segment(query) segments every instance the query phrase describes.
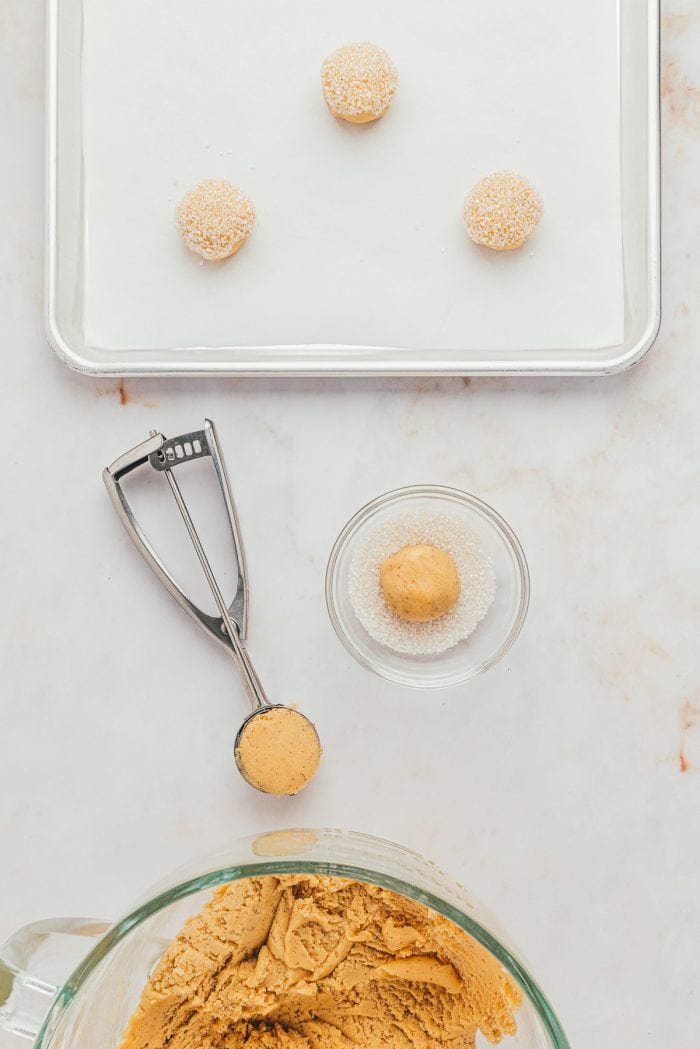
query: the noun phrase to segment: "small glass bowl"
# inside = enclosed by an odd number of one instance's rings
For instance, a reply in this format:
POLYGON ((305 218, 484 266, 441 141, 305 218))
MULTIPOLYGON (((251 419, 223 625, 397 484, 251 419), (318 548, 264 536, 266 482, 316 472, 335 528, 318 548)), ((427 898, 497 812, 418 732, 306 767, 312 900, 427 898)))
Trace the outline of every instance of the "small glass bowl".
POLYGON ((526 560, 518 539, 505 521, 489 506, 475 497, 456 489, 431 485, 421 485, 396 490, 379 497, 361 509, 344 528, 332 549, 326 575, 326 601, 331 622, 343 645, 363 666, 382 677, 406 686, 421 688, 437 688, 454 686, 490 669, 508 652, 522 629, 529 603, 529 575, 526 560), (349 598, 349 573, 356 551, 372 529, 409 509, 448 513, 459 518, 475 536, 492 559, 496 575, 496 597, 485 618, 468 638, 438 655, 419 656, 396 652, 370 636, 357 618, 349 598))

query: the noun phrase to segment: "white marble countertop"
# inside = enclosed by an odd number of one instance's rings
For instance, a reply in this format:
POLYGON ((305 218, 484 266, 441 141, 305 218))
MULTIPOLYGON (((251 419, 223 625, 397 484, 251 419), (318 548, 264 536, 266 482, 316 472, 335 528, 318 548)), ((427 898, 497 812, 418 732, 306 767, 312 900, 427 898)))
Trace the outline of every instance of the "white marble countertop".
POLYGON ((118 915, 147 886, 185 859, 242 834, 288 825, 342 825, 401 841, 437 861, 487 902, 528 957, 575 1046, 696 1049, 699 1014, 697 953, 700 940, 700 684, 697 653, 700 628, 700 456, 698 318, 700 110, 700 3, 668 2, 664 19, 665 321, 657 346, 639 367, 621 376, 593 381, 98 382, 72 375, 48 351, 42 329, 42 3, 38 0, 0 0, 0 33, 3 238, 0 247, 3 448, 2 671, 0 738, 0 938, 25 922, 56 914, 118 915), (522 539, 534 579, 531 616, 506 662, 475 683, 437 695, 414 693, 373 678, 353 662, 332 634, 321 597, 326 556, 339 528, 364 501, 389 488, 425 480, 454 485, 482 496, 506 516, 522 539), (235 484, 252 576, 251 649, 272 696, 300 700, 319 725, 327 756, 316 782, 297 800, 274 800, 254 795, 235 775, 230 748, 243 700, 226 655, 207 642, 149 574, 118 524, 100 480, 100 469, 154 426, 170 434, 199 425, 206 413, 217 421, 235 484))

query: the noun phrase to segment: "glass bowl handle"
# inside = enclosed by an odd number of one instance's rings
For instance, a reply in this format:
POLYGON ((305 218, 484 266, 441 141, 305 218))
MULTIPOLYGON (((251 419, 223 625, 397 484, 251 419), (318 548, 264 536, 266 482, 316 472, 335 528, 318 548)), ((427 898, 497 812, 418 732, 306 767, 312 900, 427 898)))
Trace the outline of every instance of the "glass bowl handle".
POLYGON ((80 918, 62 918, 36 922, 21 929, 0 947, 0 1034, 8 1034, 33 1041, 38 1033, 56 993, 84 957, 110 926, 109 922, 80 918))

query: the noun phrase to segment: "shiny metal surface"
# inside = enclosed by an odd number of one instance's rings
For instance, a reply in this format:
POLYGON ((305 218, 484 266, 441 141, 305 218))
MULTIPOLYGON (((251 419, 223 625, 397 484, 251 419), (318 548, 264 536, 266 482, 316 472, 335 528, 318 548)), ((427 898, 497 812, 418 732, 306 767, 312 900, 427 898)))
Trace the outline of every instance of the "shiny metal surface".
MULTIPOLYGON (((229 607, 221 602, 236 625, 238 640, 245 640, 247 633, 248 605, 248 588, 247 569, 236 509, 234 504, 227 472, 220 451, 213 423, 207 419, 203 430, 169 441, 161 434, 154 433, 144 442, 122 455, 103 471, 103 479, 113 504, 124 526, 138 550, 172 596, 206 632, 235 656, 234 643, 229 637, 223 617, 212 617, 190 600, 162 561, 133 514, 121 482, 129 474, 148 463, 159 472, 169 471, 167 452, 177 443, 183 444, 198 440, 211 458, 223 498, 237 564, 237 586, 235 595, 229 607)), ((175 457, 173 464, 188 461, 196 456, 183 455, 182 459, 175 457)))
MULTIPOLYGON (((238 770, 250 785, 260 790, 250 779, 239 758, 239 742, 245 729, 254 717, 272 706, 243 642, 247 629, 249 589, 245 557, 237 514, 228 475, 213 422, 205 419, 204 428, 169 439, 153 430, 147 440, 124 454, 103 471, 103 479, 115 509, 127 532, 148 565, 183 609, 215 640, 224 646, 232 657, 246 689, 252 710, 238 731, 234 746, 234 756, 238 770), (210 616, 189 599, 161 559, 136 519, 122 485, 123 478, 146 465, 165 476, 220 614, 220 618, 210 616), (205 457, 211 458, 224 502, 236 559, 238 577, 235 596, 231 604, 227 605, 173 470, 178 466, 205 457)), ((301 712, 294 710, 297 714, 315 728, 301 712)))
POLYGON ((170 467, 165 467, 164 472, 196 552, 197 556, 222 617, 222 627, 230 643, 230 649, 249 695, 254 712, 269 705, 263 686, 241 641, 238 627, 227 607, 180 489, 170 467))

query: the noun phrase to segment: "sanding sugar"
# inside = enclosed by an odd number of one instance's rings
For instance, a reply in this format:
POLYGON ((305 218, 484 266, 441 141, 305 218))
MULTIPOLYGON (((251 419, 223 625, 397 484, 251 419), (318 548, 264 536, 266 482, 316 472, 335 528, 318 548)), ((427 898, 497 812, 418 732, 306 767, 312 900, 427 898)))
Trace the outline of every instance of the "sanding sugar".
POLYGON ((410 655, 436 655, 451 648, 468 637, 485 617, 494 600, 496 587, 494 564, 472 531, 455 516, 423 510, 412 510, 401 514, 375 527, 355 552, 349 569, 349 598, 358 620, 374 640, 400 653, 410 655), (398 617, 386 604, 380 584, 380 566, 384 560, 406 546, 414 544, 428 544, 442 549, 452 557, 460 577, 461 593, 456 605, 445 616, 431 622, 407 622, 398 617))
POLYGON ((510 171, 499 171, 482 178, 472 190, 465 201, 464 216, 469 235, 475 243, 500 251, 518 248, 532 235, 542 218, 543 204, 539 193, 525 178, 510 171))
POLYGON ((251 199, 238 187, 223 179, 209 179, 200 183, 187 193, 178 204, 175 219, 177 228, 189 249, 209 261, 222 261, 236 252, 250 235, 255 224, 255 208, 251 199))
POLYGON ((347 120, 363 122, 381 117, 393 102, 398 86, 398 75, 389 55, 385 50, 370 43, 362 42, 344 46, 333 52, 325 61, 322 68, 322 82, 326 102, 334 114, 347 120))

